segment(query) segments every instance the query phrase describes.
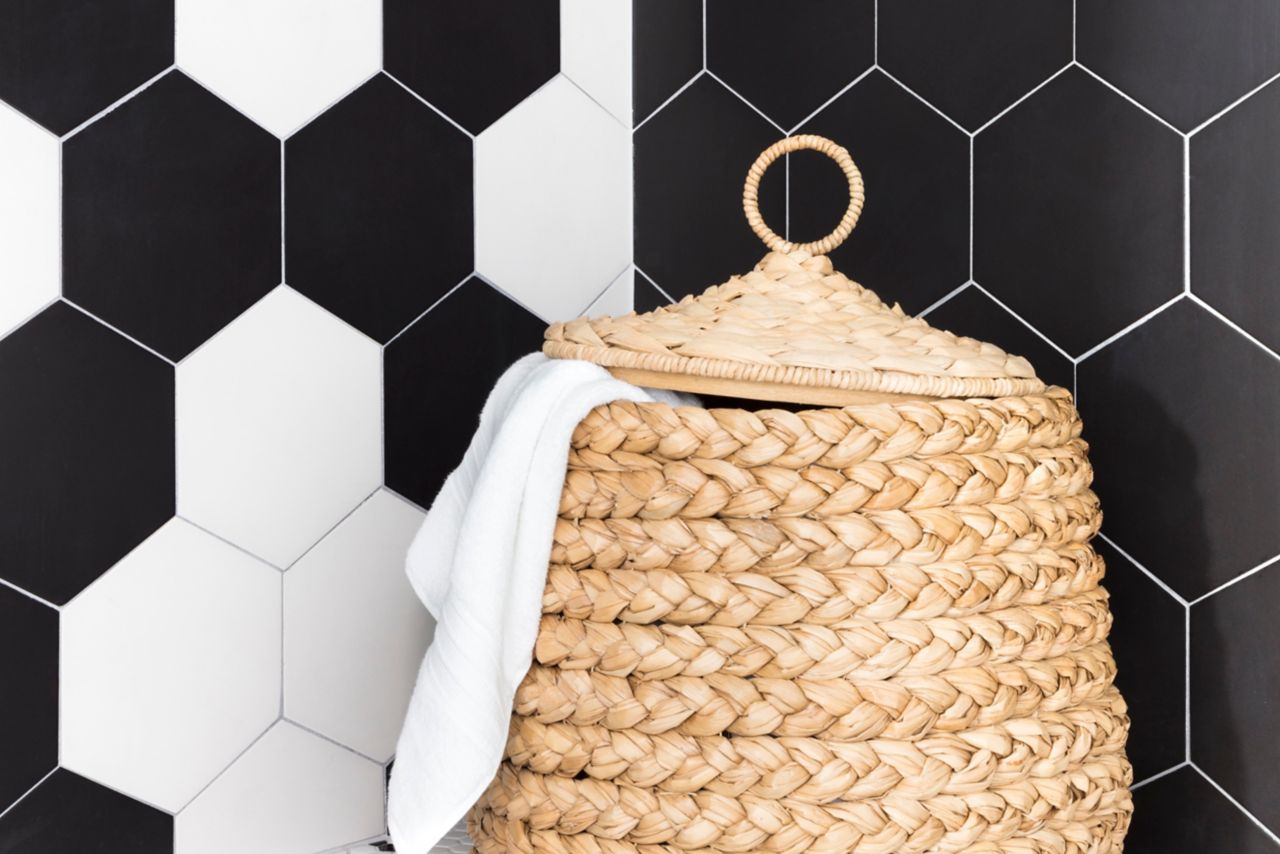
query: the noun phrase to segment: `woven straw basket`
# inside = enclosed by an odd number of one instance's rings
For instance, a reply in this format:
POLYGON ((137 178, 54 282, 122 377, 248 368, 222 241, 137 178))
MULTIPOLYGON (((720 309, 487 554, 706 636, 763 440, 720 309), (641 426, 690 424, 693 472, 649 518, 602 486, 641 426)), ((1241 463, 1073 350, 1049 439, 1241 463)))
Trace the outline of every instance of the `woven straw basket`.
POLYGON ((517 693, 505 761, 468 821, 481 854, 501 852, 759 852, 947 852, 1084 854, 1121 851, 1131 812, 1126 705, 1115 688, 1102 562, 1090 545, 1101 519, 1078 415, 1067 390, 1044 386, 1026 362, 986 343, 933 329, 836 272, 825 255, 851 233, 863 203, 863 182, 847 152, 827 139, 799 135, 768 148, 750 170, 743 200, 749 222, 771 250, 752 272, 655 312, 553 325, 543 350, 552 357, 588 359, 643 385, 828 408, 702 408, 616 402, 593 410, 573 435, 532 667, 517 693), (755 203, 760 176, 775 158, 804 147, 833 156, 849 178, 850 208, 834 233, 812 244, 794 245, 768 230, 755 203))

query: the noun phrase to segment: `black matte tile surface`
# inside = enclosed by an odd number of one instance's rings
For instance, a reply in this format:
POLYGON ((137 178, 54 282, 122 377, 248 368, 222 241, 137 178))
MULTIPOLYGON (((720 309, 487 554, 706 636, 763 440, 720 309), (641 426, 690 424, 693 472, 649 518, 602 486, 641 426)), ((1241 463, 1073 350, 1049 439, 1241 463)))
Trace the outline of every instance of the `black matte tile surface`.
POLYGON ((642 0, 632 4, 632 47, 633 122, 638 125, 702 68, 703 52, 702 0, 642 0))
POLYGON ((1188 600, 1195 598, 1280 552, 1280 505, 1275 501, 1280 475, 1280 363, 1192 302, 1182 300, 1078 365, 1078 394, 1109 537, 1188 600))
POLYGON ((173 817, 66 770, 59 769, 0 819, 0 850, 8 854, 127 854, 166 854, 173 851, 173 817))
POLYGON ((1192 759, 1257 818, 1273 828, 1280 828, 1280 739, 1276 728, 1280 715, 1280 669, 1276 665, 1276 653, 1280 646, 1280 567, 1272 566, 1240 581, 1192 607, 1191 635, 1192 701, 1192 759))
POLYGON ((1077 59, 1181 130, 1190 130, 1280 71, 1280 4, 1269 0, 1131 0, 1077 0, 1077 59))
POLYGON ((1074 371, 1070 360, 976 287, 970 286, 931 312, 926 318, 931 325, 961 335, 996 344, 1009 353, 1022 356, 1030 361, 1038 376, 1047 383, 1073 389, 1074 371))
POLYGON ((1180 292, 1183 284, 1183 155, 1181 138, 1084 72, 1074 68, 1058 77, 975 137, 974 214, 974 278, 1068 352, 1079 355, 1180 292))
POLYGON ((472 142, 465 135, 384 75, 376 76, 286 142, 286 277, 293 287, 379 341, 386 341, 465 277, 472 269, 473 250, 472 195, 472 142))
POLYGON ((383 4, 384 68, 444 113, 477 135, 559 71, 559 0, 469 0, 465 3, 427 2, 420 0, 388 0, 383 4))
POLYGON ((1255 854, 1274 854, 1280 849, 1246 816, 1236 808, 1193 768, 1187 767, 1134 791, 1135 814, 1124 850, 1126 854, 1255 854))
POLYGON ((54 610, 8 587, 0 585, 0 690, 5 698, 0 707, 0 751, 4 758, 0 765, 0 813, 58 764, 58 615, 54 610))
POLYGON ((707 0, 707 67, 782 127, 792 128, 874 63, 875 7, 873 0, 790 0, 784 8, 769 0, 707 0))
POLYGON ((118 0, 108 3, 98 0, 6 0, 0 4, 0 98, 60 135, 69 131, 173 63, 174 17, 172 0, 118 0))
POLYGON ((1273 83, 1191 138, 1191 271, 1193 291, 1271 348, 1280 349, 1280 242, 1280 180, 1275 179, 1280 173, 1280 84, 1273 83))
MULTIPOLYGON (((778 132, 746 104, 710 77, 703 76, 635 133, 635 263, 672 297, 679 298, 725 280, 731 275, 748 271, 768 251, 747 225, 741 206, 742 188, 748 169, 760 152, 778 139, 778 132)), ((760 208, 767 221, 779 232, 785 219, 785 184, 783 164, 778 163, 763 177, 760 208)))
POLYGON ((459 464, 474 432, 482 406, 495 381, 514 360, 540 349, 546 324, 480 280, 472 278, 387 346, 384 359, 386 484, 422 507, 429 507, 446 476, 459 464))
MULTIPOLYGON (((969 279, 968 220, 969 140, 963 132, 883 74, 872 73, 810 120, 799 131, 830 137, 846 147, 863 173, 867 197, 861 218, 849 239, 830 255, 837 268, 853 279, 873 289, 888 303, 899 302, 908 313, 921 311, 969 279)), ((790 240, 805 241, 821 238, 839 222, 848 203, 847 186, 837 167, 827 158, 811 151, 790 155, 790 240)))
POLYGON ((1186 608, 1101 538, 1092 543, 1106 564, 1105 588, 1109 591, 1114 621, 1110 639, 1118 669, 1116 683, 1128 704, 1131 725, 1126 751, 1134 767, 1135 780, 1142 780, 1185 761, 1186 709, 1186 608))
POLYGON ((169 519, 174 509, 174 374, 171 366, 66 304, 56 303, 0 342, 0 397, 12 417, 0 418, 0 446, 9 449, 0 466, 0 577, 48 600, 61 605, 169 519))
POLYGON ((280 151, 277 139, 176 70, 69 140, 63 152, 63 226, 64 294, 71 300, 172 359, 179 360, 280 282, 280 151))
POLYGON ((975 129, 1071 61, 1072 0, 951 0, 941 3, 930 0, 892 0, 879 7, 879 62, 882 67, 966 128, 975 129))
POLYGON ((636 275, 633 287, 633 298, 634 310, 638 313, 650 311, 660 306, 671 304, 669 299, 641 275, 636 275))

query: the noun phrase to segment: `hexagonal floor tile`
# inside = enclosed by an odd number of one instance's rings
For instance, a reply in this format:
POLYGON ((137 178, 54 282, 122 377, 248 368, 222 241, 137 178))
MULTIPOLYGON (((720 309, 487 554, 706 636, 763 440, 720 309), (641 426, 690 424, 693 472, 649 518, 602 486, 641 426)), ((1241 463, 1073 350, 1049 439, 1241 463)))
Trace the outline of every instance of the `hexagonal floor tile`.
POLYGON ((366 839, 384 831, 382 767, 282 720, 269 731, 176 818, 176 854, 310 854, 366 839))
POLYGON ((380 479, 380 347, 287 287, 280 287, 177 367, 178 467, 178 503, 180 514, 277 565, 286 567, 376 488, 380 479))
POLYGON ((1109 536, 1131 556, 1190 601, 1280 553, 1280 509, 1275 500, 1280 481, 1280 363, 1189 300, 1175 304, 1079 364, 1077 374, 1079 400, 1109 536))
POLYGON ((20 698, 0 705, 0 742, 5 760, 0 766, 0 813, 57 765, 58 759, 58 615, 53 609, 6 586, 0 585, 0 682, 7 698, 20 698))
POLYGON ((896 0, 879 6, 879 61, 882 67, 963 126, 974 130, 1072 60, 1072 0, 1021 0, 994 4, 988 0, 965 0, 940 4, 919 0, 896 0))
POLYGON ((698 0, 633 0, 632 31, 633 116, 635 125, 641 123, 701 70, 703 63, 703 34, 702 3, 698 0))
POLYGON ((286 142, 286 272, 290 285, 380 342, 388 340, 473 270, 472 140, 385 75, 377 75, 286 142))
POLYGON ((280 580, 277 571, 182 520, 173 519, 63 609, 61 631, 61 754, 63 766, 128 794, 170 810, 179 810, 277 718, 280 698, 280 580))
POLYGON ((67 141, 64 147, 63 172, 64 296, 171 359, 180 359, 280 282, 280 152, 278 140, 176 70, 67 141))
POLYGON ((23 451, 8 454, 0 484, 0 550, 5 556, 0 576, 51 602, 63 604, 171 517, 174 507, 174 374, 171 366, 70 306, 59 301, 0 341, 0 400, 23 416, 0 419, 0 446, 23 451))
POLYGON ((98 851, 143 852, 150 854, 170 854, 173 850, 174 821, 171 815, 136 801, 66 770, 58 769, 9 811, 0 817, 0 850, 17 854, 81 854, 98 851))
POLYGON ((1191 275, 1193 291, 1273 349, 1280 349, 1280 290, 1273 285, 1280 276, 1280 242, 1274 238, 1280 231, 1280 183, 1259 178, 1280 173, 1280 83, 1273 83, 1192 137, 1190 144, 1191 172, 1191 275))
MULTIPOLYGON (((869 75, 803 125, 800 132, 826 135, 847 148, 866 178, 867 198, 861 218, 848 240, 830 254, 834 264, 852 278, 868 286, 889 303, 899 302, 907 312, 919 312, 965 282, 969 276, 969 140, 963 132, 886 76, 878 72, 869 75), (868 121, 869 116, 894 116, 893 122, 868 121)), ((799 240, 814 240, 830 232, 840 220, 848 204, 847 184, 832 161, 822 155, 809 152, 790 156, 790 237, 799 240)))
POLYGON ((12 329, 58 295, 60 278, 60 186, 59 147, 57 138, 0 102, 0 148, 5 154, 0 160, 0 187, 6 188, 0 195, 0 280, 5 284, 0 289, 0 336, 12 329))
POLYGON ((563 73, 627 126, 631 125, 632 77, 632 0, 561 0, 561 60, 563 73))
MULTIPOLYGON (((975 137, 974 190, 974 279, 1071 354, 1080 354, 1180 292, 1183 284, 1183 143, 1177 135, 1083 71, 1070 68, 975 137)), ((869 209, 875 204, 874 184, 869 183, 869 209)))
POLYGON ((126 9, 114 4, 87 3, 82 0, 11 0, 0 5, 0 97, 58 134, 64 134, 170 65, 173 59, 173 0, 132 0, 126 9))
POLYGON ((1131 727, 1126 750, 1138 781, 1180 764, 1185 759, 1186 705, 1185 607, 1105 541, 1098 539, 1093 544, 1106 563, 1105 587, 1109 592, 1114 624, 1109 638, 1118 666, 1117 684, 1129 707, 1131 727))
POLYGON ((409 328, 385 348, 386 485, 423 507, 429 506, 448 473, 459 464, 474 432, 480 410, 494 382, 508 366, 518 358, 541 347, 545 324, 479 279, 472 278, 409 328))
POLYGON ((552 77, 560 67, 560 0, 526 0, 517 4, 498 0, 473 0, 460 4, 425 4, 417 0, 386 0, 384 7, 384 68, 428 101, 475 134, 481 131, 552 77))
POLYGON ((706 0, 706 29, 707 68, 784 128, 793 127, 875 62, 875 3, 871 0, 792 0, 782 15, 776 3, 766 0, 706 0))
POLYGON ((179 66, 274 134, 284 136, 379 69, 381 52, 381 15, 378 0, 308 0, 304 10, 293 0, 176 0, 176 60, 179 66))
POLYGON ((1217 0, 1211 14, 1202 14, 1203 5, 1195 0, 1130 0, 1121 4, 1107 0, 1077 0, 1077 59, 1180 129, 1188 130, 1280 71, 1280 6, 1268 0, 1217 0))
POLYGON ((420 511, 386 491, 377 492, 300 559, 285 575, 285 618, 284 716, 381 762, 391 759, 417 673, 435 624, 409 585, 404 566, 406 552, 424 516, 420 511))
POLYGON ((1260 820, 1280 831, 1280 779, 1275 772, 1280 763, 1280 741, 1276 737, 1276 709, 1280 707, 1280 670, 1275 665, 1275 650, 1280 647, 1280 625, 1275 616, 1280 597, 1280 571, 1273 565, 1209 597, 1191 608, 1192 760, 1260 820))
POLYGON ((548 321, 576 318, 629 262, 632 239, 632 184, 630 135, 627 128, 561 75, 493 124, 476 140, 476 270, 548 321))
MULTIPOLYGON (((749 271, 767 251, 745 222, 740 201, 746 172, 759 153, 780 137, 776 128, 713 79, 703 75, 634 133, 635 213, 634 262, 662 288, 677 299, 726 280, 731 275, 749 271)), ((778 165, 766 173, 761 188, 761 212, 777 229, 785 218, 785 171, 778 165)))
POLYGON ((1231 852, 1235 854, 1275 854, 1278 846, 1242 812, 1233 805, 1192 767, 1184 767, 1176 772, 1140 788, 1133 793, 1135 808, 1132 826, 1126 839, 1125 850, 1141 854, 1156 852, 1160 854, 1203 854, 1207 852, 1231 852))

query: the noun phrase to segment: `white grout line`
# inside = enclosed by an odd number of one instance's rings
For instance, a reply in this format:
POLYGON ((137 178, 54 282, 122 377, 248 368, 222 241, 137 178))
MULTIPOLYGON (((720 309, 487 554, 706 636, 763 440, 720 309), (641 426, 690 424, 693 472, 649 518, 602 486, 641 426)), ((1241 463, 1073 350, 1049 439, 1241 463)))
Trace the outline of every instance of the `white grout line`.
POLYGON ((918 313, 916 317, 923 318, 942 306, 972 286, 973 282, 969 280, 952 290, 936 301, 918 313))
POLYGON ((983 293, 1007 313, 1013 317, 1053 349, 1067 359, 1074 361, 1072 356, 1035 326, 1025 319, 990 291, 975 280, 974 287, 983 293))
POLYGON ((1141 326, 1176 303, 1188 296, 1180 292, 1174 297, 1163 303, 1102 341, 1075 357, 1074 361, 1078 364, 1130 332, 1141 326))
POLYGON ((974 239, 975 229, 974 215, 975 211, 976 181, 975 175, 976 163, 975 136, 969 135, 968 182, 968 275, 970 280, 974 279, 975 256, 975 243, 974 239))
POLYGON ((1276 555, 1262 562, 1248 570, 1192 600, 1188 603, 1193 606, 1226 589, 1264 570, 1280 561, 1280 555, 1276 555))
MULTIPOLYGON (((385 69, 381 69, 378 73, 382 74, 394 82, 419 101, 424 104, 446 121, 468 137, 474 140, 476 136, 447 114, 428 101, 385 69)), ((536 89, 534 93, 530 93, 529 97, 536 93, 536 89)))
POLYGON ((635 272, 641 276, 664 297, 673 303, 678 302, 672 296, 644 271, 636 265, 635 272))
POLYGON ((0 578, 0 586, 8 588, 57 612, 61 610, 59 606, 35 594, 30 592, 19 586, 3 578, 0 578))
POLYGON ((850 90, 854 86, 877 69, 873 64, 860 73, 852 80, 827 99, 809 114, 795 124, 787 134, 793 136, 803 125, 811 120, 850 90))
POLYGON ((879 66, 879 0, 874 0, 873 9, 873 65, 879 66))
POLYGON ((177 68, 176 64, 172 64, 107 106, 64 134, 59 138, 64 142, 73 137, 85 128, 107 114, 115 110, 134 97, 149 88, 165 76, 177 68))
POLYGON ((279 673, 279 694, 278 717, 283 718, 285 711, 285 619, 286 615, 285 608, 285 573, 279 573, 280 593, 279 609, 280 621, 279 673))
POLYGON ((340 526, 350 518, 380 491, 382 485, 378 485, 373 491, 362 498, 352 508, 333 524, 326 529, 318 538, 284 568, 285 572, 294 567, 340 526))
POLYGON ((464 275, 462 279, 448 290, 402 328, 382 345, 383 351, 419 321, 465 284, 474 274, 474 270, 464 275))
POLYGON ((369 756, 299 722, 288 717, 282 717, 281 721, 296 727, 354 755, 360 757, 381 768, 385 768, 386 761, 376 760, 369 756))
POLYGON ((1092 70, 1076 61, 1072 61, 1074 65, 1117 94, 1138 108, 1144 113, 1155 120, 1168 129, 1180 136, 1186 136, 1183 132, 1166 120, 1122 90, 1092 70))
POLYGON ((975 136, 1007 114, 1044 87, 1060 76, 1073 66, 1073 62, 1069 62, 1021 96, 998 112, 972 132, 975 136))
POLYGON ((562 78, 580 92, 584 96, 604 112, 616 123, 625 129, 630 130, 629 124, 620 118, 611 110, 603 104, 590 92, 582 86, 568 74, 562 72, 555 76, 562 78))
POLYGON ((617 280, 628 272, 632 270, 632 264, 629 260, 617 273, 610 277, 608 282, 603 289, 591 297, 589 301, 579 314, 578 316, 585 316, 591 313, 594 307, 609 291, 617 280))
POLYGON ((427 508, 423 507, 413 500, 405 496, 392 487, 384 483, 382 489, 392 496, 402 501, 411 507, 423 514, 428 513, 427 508))
POLYGON ((263 564, 282 574, 286 569, 252 552, 240 545, 213 531, 188 517, 178 512, 172 518, 182 521, 192 526, 258 562, 263 564))
POLYGON ((1280 837, 1266 825, 1253 815, 1238 801, 1231 795, 1210 776, 1193 761, 1187 764, 1198 773, 1225 798, 1259 828, 1267 837, 1280 846, 1280 837))
POLYGON ((1280 78, 1279 72, 1235 100, 1222 109, 1187 132, 1187 136, 1193 136, 1256 94, 1280 78))
POLYGON ((971 132, 899 79, 879 65, 874 68, 912 96, 928 107, 966 136, 972 136, 971 132))
POLYGON ((179 815, 213 785, 271 731, 283 718, 278 716, 270 723, 247 745, 217 772, 214 776, 180 807, 172 813, 176 816, 179 815))
POLYGON ((707 0, 702 0, 701 7, 701 11, 702 25, 701 29, 702 43, 702 70, 708 70, 708 55, 707 42, 708 38, 707 11, 707 0))
POLYGON ((177 363, 115 326, 99 317, 66 297, 61 297, 62 302, 99 324, 109 329, 160 359, 169 365, 175 367, 177 363))
POLYGON ((267 290, 251 304, 219 329, 176 362, 176 366, 180 368, 186 363, 220 337, 238 321, 279 289, 287 286, 281 282, 267 290))
POLYGON ((787 131, 771 118, 722 79, 710 70, 706 70, 707 76, 714 80, 749 107, 785 136, 787 135, 787 131))
POLYGON ((1072 5, 1072 61, 1076 61, 1077 57, 1078 31, 1078 0, 1073 0, 1072 5))
POLYGON ((531 315, 549 323, 553 321, 549 319, 545 318, 522 300, 516 297, 477 270, 474 275, 477 279, 509 300, 522 308, 531 315))
POLYGON ((287 282, 286 255, 286 161, 285 140, 281 138, 280 143, 280 275, 281 284, 287 282))
POLYGON ((633 134, 660 112, 705 74, 705 68, 696 73, 641 121, 635 125, 632 130, 633 134))
POLYGON ((1078 364, 1073 362, 1072 367, 1072 396, 1076 406, 1079 407, 1078 370, 1078 364))
POLYGON ((43 776, 13 802, 0 811, 0 819, 3 819, 6 814, 12 810, 34 791, 58 770, 59 766, 56 763, 55 766, 43 776))
POLYGON ((1280 360, 1280 355, 1218 310, 1195 293, 1185 294, 1188 300, 1199 306, 1246 339, 1261 349, 1274 359, 1280 360))
POLYGON ((54 296, 34 311, 27 315, 7 329, 0 330, 0 340, 13 333, 50 307, 61 300, 61 296, 54 296))
POLYGON ((1189 604, 1187 600, 1179 594, 1150 570, 1137 560, 1103 532, 1099 532, 1098 537, 1109 545, 1136 567, 1166 593, 1185 608, 1189 604))
POLYGON ((1185 760, 1176 765, 1134 783, 1129 787, 1130 791, 1135 791, 1151 783, 1175 773, 1180 770, 1188 766, 1188 762, 1185 760))
POLYGON ((1188 604, 1184 611, 1184 661, 1185 671, 1184 694, 1184 760, 1189 763, 1192 758, 1192 730, 1191 693, 1192 689, 1191 642, 1192 621, 1191 606, 1188 604))
POLYGON ((1190 137, 1183 137, 1183 238, 1183 259, 1184 293, 1191 294, 1191 212, 1191 177, 1190 154, 1190 137))

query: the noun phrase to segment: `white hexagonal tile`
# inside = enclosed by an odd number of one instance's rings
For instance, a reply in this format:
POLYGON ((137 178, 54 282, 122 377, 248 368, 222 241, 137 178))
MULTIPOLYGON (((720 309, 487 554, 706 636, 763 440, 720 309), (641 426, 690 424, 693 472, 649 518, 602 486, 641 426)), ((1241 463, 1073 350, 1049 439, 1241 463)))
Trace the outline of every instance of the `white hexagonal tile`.
POLYGON ((634 267, 629 265, 586 309, 583 314, 590 317, 597 317, 601 315, 622 316, 633 310, 634 302, 634 267))
POLYGON ((280 136, 287 135, 380 68, 381 40, 381 13, 379 0, 176 0, 176 58, 179 66, 261 125, 280 136))
POLYGON ((561 30, 561 70, 566 75, 627 126, 631 124, 632 76, 632 0, 561 0, 560 8, 561 30))
POLYGON ((61 764, 68 769, 171 811, 188 802, 278 716, 280 699, 280 574, 270 567, 184 521, 172 519, 64 608, 61 619, 61 764))
POLYGON ((630 260, 632 237, 631 139, 628 129, 561 74, 481 133, 476 142, 476 270, 547 321, 574 318, 612 281, 630 260))
POLYGON ((176 818, 174 854, 308 854, 364 840, 384 832, 382 767, 283 720, 272 728, 176 818))
POLYGON ((285 716, 381 762, 391 759, 416 676, 435 624, 409 585, 404 568, 405 553, 424 516, 420 511, 386 491, 379 491, 300 559, 285 575, 285 716))
POLYGON ((0 336, 14 327, 58 295, 60 272, 60 196, 59 145, 58 138, 0 102, 0 211, 0 336))
POLYGON ((178 498, 179 514, 283 568, 292 562, 379 485, 381 478, 381 353, 379 345, 283 285, 235 320, 178 366, 176 391, 178 498))

